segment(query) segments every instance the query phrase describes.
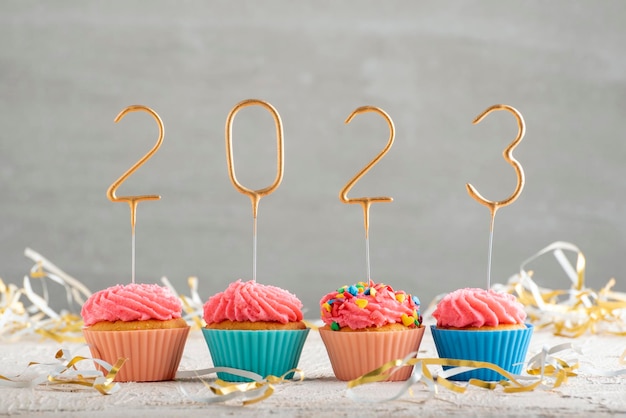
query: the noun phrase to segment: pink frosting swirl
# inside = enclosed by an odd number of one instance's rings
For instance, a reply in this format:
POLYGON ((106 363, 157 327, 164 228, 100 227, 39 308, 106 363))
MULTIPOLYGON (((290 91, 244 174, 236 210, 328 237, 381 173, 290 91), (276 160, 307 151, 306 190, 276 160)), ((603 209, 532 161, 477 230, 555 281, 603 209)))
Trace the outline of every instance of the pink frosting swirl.
POLYGON ((238 322, 248 321, 253 322, 259 321, 278 322, 284 324, 290 322, 301 321, 303 318, 301 301, 296 296, 285 290, 274 286, 260 284, 254 281, 243 282, 238 280, 229 285, 227 289, 210 297, 204 305, 204 319, 207 324, 217 323, 227 320, 238 322))
POLYGON ((159 320, 169 320, 181 317, 182 303, 168 288, 153 284, 130 284, 126 285, 117 285, 92 294, 82 306, 81 313, 85 327, 101 321, 129 321, 154 319, 159 320))
POLYGON ((437 327, 450 327, 459 328, 488 326, 493 327, 508 324, 523 324, 526 318, 526 314, 523 305, 517 301, 513 294, 501 293, 490 290, 471 288, 457 290, 445 296, 438 304, 432 316, 437 319, 437 327))
POLYGON ((369 283, 360 282, 350 286, 344 286, 324 296, 320 301, 322 321, 334 330, 346 327, 356 330, 371 327, 379 327, 390 324, 401 323, 408 327, 416 327, 420 325, 421 319, 419 311, 420 303, 418 298, 402 291, 394 291, 391 286, 370 281, 369 283))

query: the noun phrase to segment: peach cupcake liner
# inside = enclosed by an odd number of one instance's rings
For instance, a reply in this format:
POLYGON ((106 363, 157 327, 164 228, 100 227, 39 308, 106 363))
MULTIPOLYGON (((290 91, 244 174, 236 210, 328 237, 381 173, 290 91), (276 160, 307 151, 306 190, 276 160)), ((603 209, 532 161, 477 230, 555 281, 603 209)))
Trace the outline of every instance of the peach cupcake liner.
POLYGON ((117 331, 92 331, 88 329, 83 329, 83 334, 90 348, 93 357, 101 359, 113 365, 121 357, 128 358, 115 377, 116 382, 126 382, 130 381, 141 382, 173 380, 179 365, 190 327, 184 328, 117 331))
MULTIPOLYGON (((419 328, 409 329, 405 331, 357 332, 345 332, 320 329, 320 335, 326 347, 334 373, 337 379, 347 381, 355 379, 375 369, 392 360, 401 359, 418 350, 426 327, 420 326, 419 328)), ((403 381, 409 378, 413 369, 412 365, 397 369, 386 381, 403 381)))

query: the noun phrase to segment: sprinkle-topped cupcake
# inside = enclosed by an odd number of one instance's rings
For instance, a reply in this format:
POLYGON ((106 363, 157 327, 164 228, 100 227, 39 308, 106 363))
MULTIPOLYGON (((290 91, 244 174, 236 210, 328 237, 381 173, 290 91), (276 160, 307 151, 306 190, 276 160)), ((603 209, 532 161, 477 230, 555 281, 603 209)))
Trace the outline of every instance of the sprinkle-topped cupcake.
POLYGON ((343 286, 323 297, 320 302, 321 308, 321 317, 327 328, 336 331, 385 331, 404 330, 408 328, 416 328, 420 326, 422 321, 420 314, 420 302, 418 298, 403 291, 394 291, 391 286, 370 281, 370 283, 362 282, 347 286, 343 286))
MULTIPOLYGON (((324 296, 320 301, 321 317, 325 325, 319 331, 328 353, 336 377, 341 380, 352 380, 379 367, 389 361, 401 359, 418 350, 424 331, 420 314, 420 303, 418 298, 403 291, 395 291, 391 286, 371 281, 344 286, 324 296)), ((407 380, 411 373, 413 367, 404 367, 390 374, 388 380, 407 380)))

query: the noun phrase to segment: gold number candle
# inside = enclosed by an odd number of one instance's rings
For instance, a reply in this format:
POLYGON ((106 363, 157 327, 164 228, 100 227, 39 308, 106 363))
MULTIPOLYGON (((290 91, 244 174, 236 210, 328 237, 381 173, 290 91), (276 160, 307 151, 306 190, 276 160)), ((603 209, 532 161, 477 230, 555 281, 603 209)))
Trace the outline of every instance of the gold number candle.
POLYGON ((509 105, 497 104, 488 108, 474 119, 473 124, 478 124, 488 115, 494 111, 504 110, 513 114, 516 119, 518 127, 518 133, 516 137, 503 152, 503 159, 513 166, 517 176, 517 184, 513 193, 506 199, 499 201, 493 201, 485 199, 471 184, 467 183, 466 188, 469 195, 479 203, 487 207, 490 211, 490 230, 489 237, 487 289, 490 289, 491 277, 491 262, 493 247, 493 231, 496 211, 500 208, 511 204, 518 198, 522 191, 525 181, 524 172, 522 166, 513 156, 513 151, 523 138, 525 133, 525 124, 522 116, 519 111, 509 105))
POLYGON ((120 112, 114 120, 115 123, 119 122, 127 114, 131 112, 143 111, 149 113, 156 120, 159 130, 158 138, 155 145, 140 159, 114 182, 110 186, 107 191, 107 198, 113 202, 126 202, 130 205, 131 225, 131 275, 132 283, 135 283, 135 230, 137 205, 139 201, 154 200, 158 200, 162 197, 158 195, 122 196, 117 196, 116 192, 119 186, 125 181, 141 166, 156 153, 162 143, 164 135, 164 127, 161 119, 155 111, 143 105, 131 105, 120 112))
POLYGON ((341 190, 339 196, 340 200, 344 203, 351 204, 359 204, 363 207, 365 235, 366 259, 366 270, 368 283, 371 277, 369 246, 369 210, 372 203, 386 203, 394 201, 391 197, 369 197, 349 198, 348 193, 355 184, 376 164, 377 164, 390 149, 393 143, 395 136, 395 128, 393 122, 387 113, 378 107, 370 106, 363 106, 354 110, 345 121, 345 124, 349 124, 355 116, 362 113, 371 112, 377 113, 385 119, 388 124, 390 133, 387 143, 381 152, 376 155, 368 164, 351 179, 347 183, 341 190))
POLYGON ((283 129, 282 122, 278 113, 272 105, 266 102, 255 99, 248 99, 237 104, 229 113, 226 122, 225 136, 226 142, 226 154, 228 171, 231 182, 237 191, 250 197, 252 205, 253 223, 253 280, 256 281, 257 247, 257 218, 259 203, 260 199, 276 190, 282 181, 284 166, 284 150, 283 129), (277 151, 277 169, 276 176, 273 183, 265 188, 254 190, 248 188, 240 184, 236 177, 233 153, 232 138, 232 128, 235 115, 243 108, 256 105, 260 106, 266 109, 272 116, 275 122, 277 151))

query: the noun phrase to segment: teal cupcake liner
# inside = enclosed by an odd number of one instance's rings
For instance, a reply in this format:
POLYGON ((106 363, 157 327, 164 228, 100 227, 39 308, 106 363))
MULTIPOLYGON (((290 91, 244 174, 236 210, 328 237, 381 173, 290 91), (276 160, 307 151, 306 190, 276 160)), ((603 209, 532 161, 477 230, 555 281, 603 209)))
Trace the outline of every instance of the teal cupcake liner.
MULTIPOLYGON (((482 331, 476 330, 461 330, 439 329, 435 326, 431 326, 431 331, 439 357, 452 359, 480 361, 492 363, 513 374, 521 374, 533 330, 533 325, 525 324, 527 328, 519 329, 482 331)), ((451 376, 448 380, 467 381, 474 378, 486 381, 493 381, 508 380, 499 373, 488 369, 481 368, 451 376)), ((448 370, 452 366, 444 366, 444 370, 448 370)))
MULTIPOLYGON (((304 344, 310 329, 298 330, 227 330, 202 328, 202 331, 207 344, 215 367, 227 367, 250 371, 265 377, 269 375, 281 376, 288 371, 297 367, 304 344)), ((249 382, 251 379, 224 372, 217 372, 218 378, 232 382, 249 382)), ((289 373, 285 378, 289 379, 293 377, 293 373, 289 373)))

